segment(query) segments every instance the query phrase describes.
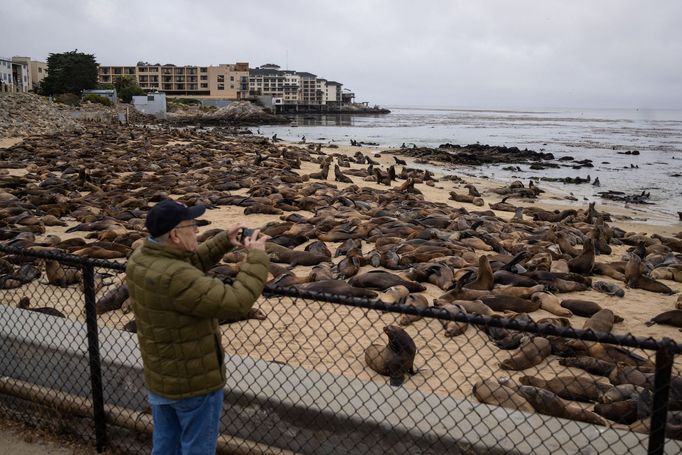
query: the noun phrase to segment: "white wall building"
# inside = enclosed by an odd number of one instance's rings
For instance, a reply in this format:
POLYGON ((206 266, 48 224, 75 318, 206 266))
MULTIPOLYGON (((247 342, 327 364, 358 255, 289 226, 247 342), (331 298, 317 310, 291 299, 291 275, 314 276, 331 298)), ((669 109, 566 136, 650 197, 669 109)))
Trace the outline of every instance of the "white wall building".
POLYGON ((0 57, 0 91, 13 91, 12 68, 12 62, 10 58, 0 57))
POLYGON ((132 96, 132 102, 135 109, 142 113, 155 116, 158 118, 166 118, 166 93, 150 93, 143 96, 132 96))

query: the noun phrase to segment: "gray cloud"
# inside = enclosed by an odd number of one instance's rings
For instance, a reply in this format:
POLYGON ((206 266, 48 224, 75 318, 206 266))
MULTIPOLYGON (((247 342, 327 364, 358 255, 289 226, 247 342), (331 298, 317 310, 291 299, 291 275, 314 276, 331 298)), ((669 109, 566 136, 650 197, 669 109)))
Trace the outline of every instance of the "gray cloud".
POLYGON ((682 30, 679 26, 682 2, 671 0, 653 2, 608 0, 596 1, 436 1, 416 2, 403 0, 289 1, 228 2, 216 0, 184 1, 25 0, 5 11, 0 55, 27 55, 44 60, 49 53, 77 49, 95 54, 100 64, 133 64, 140 60, 162 63, 203 65, 247 61, 253 66, 270 62, 340 81, 357 93, 358 99, 386 105, 435 105, 493 107, 623 107, 682 108, 682 30))

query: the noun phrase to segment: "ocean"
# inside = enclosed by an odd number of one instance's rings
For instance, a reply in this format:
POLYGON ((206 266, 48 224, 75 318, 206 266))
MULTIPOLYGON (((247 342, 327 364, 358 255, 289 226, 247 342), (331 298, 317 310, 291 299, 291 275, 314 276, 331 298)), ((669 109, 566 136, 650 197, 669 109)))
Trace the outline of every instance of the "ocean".
POLYGON ((412 145, 434 147, 447 143, 464 145, 476 143, 523 148, 553 153, 556 159, 569 155, 576 160, 591 159, 595 168, 572 169, 569 161, 560 162, 563 166, 557 169, 530 170, 528 165, 521 165, 521 170, 504 170, 509 164, 491 165, 475 167, 461 166, 444 166, 437 169, 449 173, 474 176, 485 176, 506 182, 518 179, 525 182, 532 177, 562 178, 566 177, 599 178, 601 187, 588 184, 567 184, 540 181, 541 186, 560 193, 571 194, 580 199, 623 206, 623 202, 608 201, 598 196, 598 192, 612 190, 630 194, 651 193, 647 205, 631 204, 627 207, 638 209, 642 219, 665 224, 679 222, 678 211, 682 211, 682 110, 603 110, 585 109, 499 110, 413 107, 388 107, 392 113, 383 115, 355 115, 296 116, 294 125, 262 126, 257 130, 267 138, 275 134, 282 139, 298 142, 304 136, 307 141, 349 145, 351 140, 375 143, 378 150, 412 145), (639 155, 625 154, 637 150, 639 155))

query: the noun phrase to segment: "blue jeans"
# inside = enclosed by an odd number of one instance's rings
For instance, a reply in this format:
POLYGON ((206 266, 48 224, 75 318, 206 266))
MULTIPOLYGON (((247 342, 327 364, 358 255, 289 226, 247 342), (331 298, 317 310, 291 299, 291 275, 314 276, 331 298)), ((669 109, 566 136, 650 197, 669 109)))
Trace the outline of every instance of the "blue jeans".
POLYGON ((154 426, 152 455, 214 455, 216 451, 217 438, 219 430, 224 393, 222 388, 214 392, 196 397, 179 400, 169 400, 149 392, 149 401, 152 411, 154 426))

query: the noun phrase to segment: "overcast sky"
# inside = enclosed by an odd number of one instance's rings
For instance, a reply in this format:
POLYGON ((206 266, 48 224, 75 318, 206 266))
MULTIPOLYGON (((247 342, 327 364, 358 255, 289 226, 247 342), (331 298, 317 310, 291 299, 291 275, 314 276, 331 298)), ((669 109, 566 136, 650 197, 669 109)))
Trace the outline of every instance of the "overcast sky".
POLYGON ((200 65, 249 61, 251 68, 269 62, 340 82, 356 93, 356 100, 385 105, 412 105, 469 107, 563 107, 682 108, 682 1, 580 0, 461 0, 440 1, 368 0, 272 0, 264 1, 178 0, 21 0, 2 10, 0 56, 26 55, 43 62, 49 54, 73 50, 93 53, 101 65, 134 65, 137 61, 200 65))

